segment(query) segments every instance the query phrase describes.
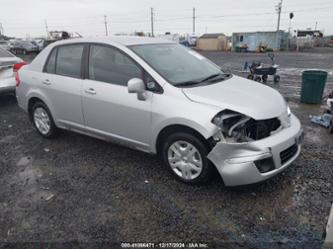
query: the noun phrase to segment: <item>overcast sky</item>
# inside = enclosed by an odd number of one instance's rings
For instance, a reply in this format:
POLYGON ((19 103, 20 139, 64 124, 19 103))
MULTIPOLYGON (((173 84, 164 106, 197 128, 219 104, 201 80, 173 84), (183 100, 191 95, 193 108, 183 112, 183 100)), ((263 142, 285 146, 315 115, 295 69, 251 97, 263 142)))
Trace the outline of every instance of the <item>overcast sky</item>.
MULTIPOLYGON (((261 31, 276 30, 277 24, 277 15, 274 10, 279 0, 185 0, 18 0, 0 0, 0 21, 3 27, 5 35, 18 37, 35 36, 46 36, 44 20, 47 20, 49 30, 66 30, 70 32, 78 32, 85 36, 105 36, 104 15, 107 15, 109 34, 130 33, 136 31, 150 32, 150 8, 154 8, 154 18, 155 34, 161 34, 165 32, 180 33, 192 33, 192 8, 196 7, 196 33, 201 34, 206 32, 222 32, 229 35, 233 32, 242 31, 261 31)), ((294 12, 295 16, 291 23, 292 29, 315 28, 317 22, 318 29, 323 30, 326 35, 333 34, 333 0, 284 0, 282 5, 281 24, 281 29, 288 30, 289 22, 289 12, 294 12)))

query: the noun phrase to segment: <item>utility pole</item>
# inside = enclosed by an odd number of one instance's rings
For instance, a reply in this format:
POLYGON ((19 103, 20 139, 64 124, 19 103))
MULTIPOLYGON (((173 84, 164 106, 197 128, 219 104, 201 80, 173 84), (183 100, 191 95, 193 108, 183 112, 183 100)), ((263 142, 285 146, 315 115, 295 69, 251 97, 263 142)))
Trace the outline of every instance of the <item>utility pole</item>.
POLYGON ((195 23, 196 25, 195 21, 196 17, 195 11, 196 11, 194 7, 193 9, 193 36, 195 33, 195 23))
POLYGON ((152 7, 151 10, 151 36, 154 37, 154 11, 152 7))
POLYGON ((290 38, 291 24, 291 20, 293 19, 294 15, 294 13, 292 12, 290 13, 289 14, 289 23, 288 32, 287 47, 287 51, 289 51, 290 45, 290 38))
POLYGON ((313 30, 317 30, 317 28, 318 22, 316 20, 315 29, 313 30))
POLYGON ((46 32, 47 36, 47 38, 49 38, 49 34, 47 20, 46 19, 44 20, 46 32))
POLYGON ((280 1, 276 7, 276 10, 278 14, 277 30, 276 33, 276 47, 278 51, 280 49, 278 45, 279 45, 279 34, 280 24, 280 20, 282 8, 282 4, 283 0, 280 0, 280 1))
POLYGON ((4 34, 2 23, 0 23, 0 37, 5 35, 4 34))
POLYGON ((107 37, 108 35, 108 26, 107 17, 108 16, 104 15, 104 19, 105 29, 105 33, 107 37))

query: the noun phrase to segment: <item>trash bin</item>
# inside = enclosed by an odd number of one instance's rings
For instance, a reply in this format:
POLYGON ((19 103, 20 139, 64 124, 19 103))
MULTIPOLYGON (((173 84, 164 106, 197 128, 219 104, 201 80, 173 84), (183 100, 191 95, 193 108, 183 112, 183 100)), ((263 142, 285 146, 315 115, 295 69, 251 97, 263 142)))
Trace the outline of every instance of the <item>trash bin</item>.
POLYGON ((321 103, 327 77, 327 73, 326 71, 316 70, 307 70, 302 72, 302 78, 301 99, 302 104, 303 103, 313 104, 317 104, 321 103))

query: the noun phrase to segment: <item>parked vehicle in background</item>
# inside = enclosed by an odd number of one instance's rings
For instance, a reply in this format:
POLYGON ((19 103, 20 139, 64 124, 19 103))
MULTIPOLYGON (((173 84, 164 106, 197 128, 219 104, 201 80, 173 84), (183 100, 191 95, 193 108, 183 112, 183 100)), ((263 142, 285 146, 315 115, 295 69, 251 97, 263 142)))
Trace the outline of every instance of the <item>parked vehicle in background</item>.
POLYGON ((188 40, 190 46, 196 46, 197 40, 198 37, 195 35, 189 35, 188 40))
POLYGON ((37 48, 37 52, 39 52, 43 49, 42 48, 41 49, 39 45, 35 40, 31 40, 33 41, 29 41, 37 48))
POLYGON ((0 48, 4 49, 8 51, 10 50, 10 47, 8 41, 4 40, 0 40, 0 48))
POLYGON ((20 54, 18 53, 25 54, 34 53, 38 53, 39 51, 38 45, 36 45, 29 41, 19 40, 17 40, 12 43, 11 50, 14 54, 20 54))
POLYGON ((43 41, 43 49, 47 47, 48 45, 53 43, 57 41, 58 40, 51 39, 47 39, 43 41))
POLYGON ((39 49, 39 51, 42 51, 43 50, 45 46, 44 47, 45 40, 43 39, 36 39, 35 42, 37 45, 39 49))
POLYGON ((215 64, 196 52, 173 42, 161 39, 134 37, 105 37, 107 38, 74 39, 54 43, 43 50, 30 64, 25 66, 18 72, 16 94, 19 106, 27 112, 37 131, 45 138, 50 138, 56 135, 59 128, 66 129, 103 139, 114 141, 132 148, 160 155, 164 163, 176 178, 186 183, 199 183, 207 181, 214 172, 215 166, 226 186, 250 184, 268 179, 284 170, 299 156, 301 148, 302 132, 300 122, 291 112, 283 97, 277 91, 266 86, 240 77, 225 73, 215 64))
POLYGON ((8 51, 4 49, 0 48, 0 94, 12 92, 15 92, 15 88, 16 84, 15 78, 14 65, 18 65, 21 63, 23 63, 22 59, 19 58, 15 56, 8 51))

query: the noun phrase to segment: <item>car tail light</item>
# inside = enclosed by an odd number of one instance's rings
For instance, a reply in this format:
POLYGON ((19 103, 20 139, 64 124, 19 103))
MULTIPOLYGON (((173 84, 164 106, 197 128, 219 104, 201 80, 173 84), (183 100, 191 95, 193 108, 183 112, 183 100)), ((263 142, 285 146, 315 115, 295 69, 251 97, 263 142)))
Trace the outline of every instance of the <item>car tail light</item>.
POLYGON ((14 75, 15 73, 16 86, 17 88, 20 84, 20 80, 18 70, 23 66, 27 64, 25 61, 22 62, 14 64, 13 69, 14 75))
POLYGON ((14 72, 16 72, 23 66, 27 64, 25 61, 22 62, 14 64, 13 69, 14 72))
POLYGON ((20 85, 20 80, 18 72, 15 72, 16 88, 17 87, 20 85))

